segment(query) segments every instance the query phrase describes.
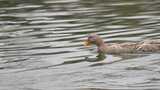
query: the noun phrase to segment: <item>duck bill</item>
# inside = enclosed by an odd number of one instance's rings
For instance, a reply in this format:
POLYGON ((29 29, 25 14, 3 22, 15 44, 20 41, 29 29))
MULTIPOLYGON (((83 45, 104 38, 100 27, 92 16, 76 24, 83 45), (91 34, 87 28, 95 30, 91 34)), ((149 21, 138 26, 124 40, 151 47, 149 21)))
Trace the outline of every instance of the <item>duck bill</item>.
POLYGON ((92 43, 87 40, 84 41, 84 46, 89 47, 90 47, 92 43))

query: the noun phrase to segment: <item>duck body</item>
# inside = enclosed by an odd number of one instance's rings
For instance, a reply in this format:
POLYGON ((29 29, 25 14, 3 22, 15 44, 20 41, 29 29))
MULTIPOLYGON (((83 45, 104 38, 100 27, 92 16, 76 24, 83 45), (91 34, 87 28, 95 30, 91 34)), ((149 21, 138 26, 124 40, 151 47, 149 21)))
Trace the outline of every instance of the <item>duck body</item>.
POLYGON ((103 46, 98 47, 98 52, 104 52, 110 54, 114 54, 129 53, 139 53, 154 52, 159 52, 160 50, 160 43, 158 44, 149 43, 145 42, 141 43, 135 43, 130 42, 126 43, 122 43, 118 44, 119 43, 106 44, 103 46))
POLYGON ((109 54, 113 54, 126 53, 131 53, 135 52, 136 47, 136 43, 124 43, 120 44, 114 43, 107 43, 109 44, 105 44, 104 46, 99 46, 98 48, 98 52, 104 52, 109 54))
POLYGON ((140 53, 155 52, 160 52, 160 40, 146 40, 139 42, 133 42, 117 43, 104 43, 104 42, 98 35, 94 34, 90 34, 88 37, 87 41, 86 39, 87 44, 85 45, 94 44, 96 45, 98 49, 97 51, 100 53, 115 54, 131 53, 140 53))

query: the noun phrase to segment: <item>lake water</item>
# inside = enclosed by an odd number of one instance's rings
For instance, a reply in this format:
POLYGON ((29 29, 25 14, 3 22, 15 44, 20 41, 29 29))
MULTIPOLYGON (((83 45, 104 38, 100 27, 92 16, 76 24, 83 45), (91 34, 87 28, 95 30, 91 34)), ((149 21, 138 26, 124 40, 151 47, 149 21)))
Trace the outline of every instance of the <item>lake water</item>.
POLYGON ((128 55, 124 56, 106 55, 106 58, 102 61, 92 62, 88 62, 83 59, 86 57, 93 58, 96 56, 96 52, 95 48, 85 48, 82 43, 89 33, 98 33, 106 42, 124 42, 128 41, 133 42, 149 39, 160 39, 160 0, 0 0, 0 90, 97 90, 120 89, 154 89, 160 90, 160 53, 155 53, 143 55, 128 55))

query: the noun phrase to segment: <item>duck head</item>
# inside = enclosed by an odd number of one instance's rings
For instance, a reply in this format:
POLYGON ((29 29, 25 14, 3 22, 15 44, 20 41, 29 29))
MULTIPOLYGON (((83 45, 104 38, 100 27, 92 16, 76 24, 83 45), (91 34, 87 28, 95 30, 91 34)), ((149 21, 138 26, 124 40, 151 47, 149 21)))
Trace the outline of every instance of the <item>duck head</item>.
POLYGON ((95 45, 99 47, 99 46, 104 45, 104 43, 101 37, 96 34, 92 34, 88 35, 87 40, 86 41, 85 39, 84 46, 88 46, 95 45))

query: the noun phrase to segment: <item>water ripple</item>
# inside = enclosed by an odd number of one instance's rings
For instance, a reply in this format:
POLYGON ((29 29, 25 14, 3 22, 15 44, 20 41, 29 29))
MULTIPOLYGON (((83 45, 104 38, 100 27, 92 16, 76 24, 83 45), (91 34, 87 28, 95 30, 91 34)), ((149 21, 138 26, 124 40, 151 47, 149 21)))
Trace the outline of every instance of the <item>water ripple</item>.
POLYGON ((56 89, 63 90, 67 89, 70 90, 87 90, 92 89, 96 90, 115 89, 159 89, 159 77, 160 71, 159 64, 159 54, 135 55, 118 56, 110 55, 106 55, 107 58, 103 61, 95 62, 89 62, 85 61, 85 57, 96 57, 95 47, 87 49, 82 45, 88 34, 93 33, 97 33, 103 38, 105 42, 123 42, 127 41, 134 42, 146 39, 160 39, 160 34, 159 25, 160 21, 159 1, 155 0, 151 1, 147 0, 136 0, 132 1, 120 0, 115 1, 111 0, 94 0, 90 1, 84 0, 37 0, 31 1, 15 0, 11 1, 7 0, 1 0, 0 11, 0 74, 1 72, 0 79, 0 89, 7 90, 26 90, 30 89, 37 90, 47 89, 50 90, 56 89))

